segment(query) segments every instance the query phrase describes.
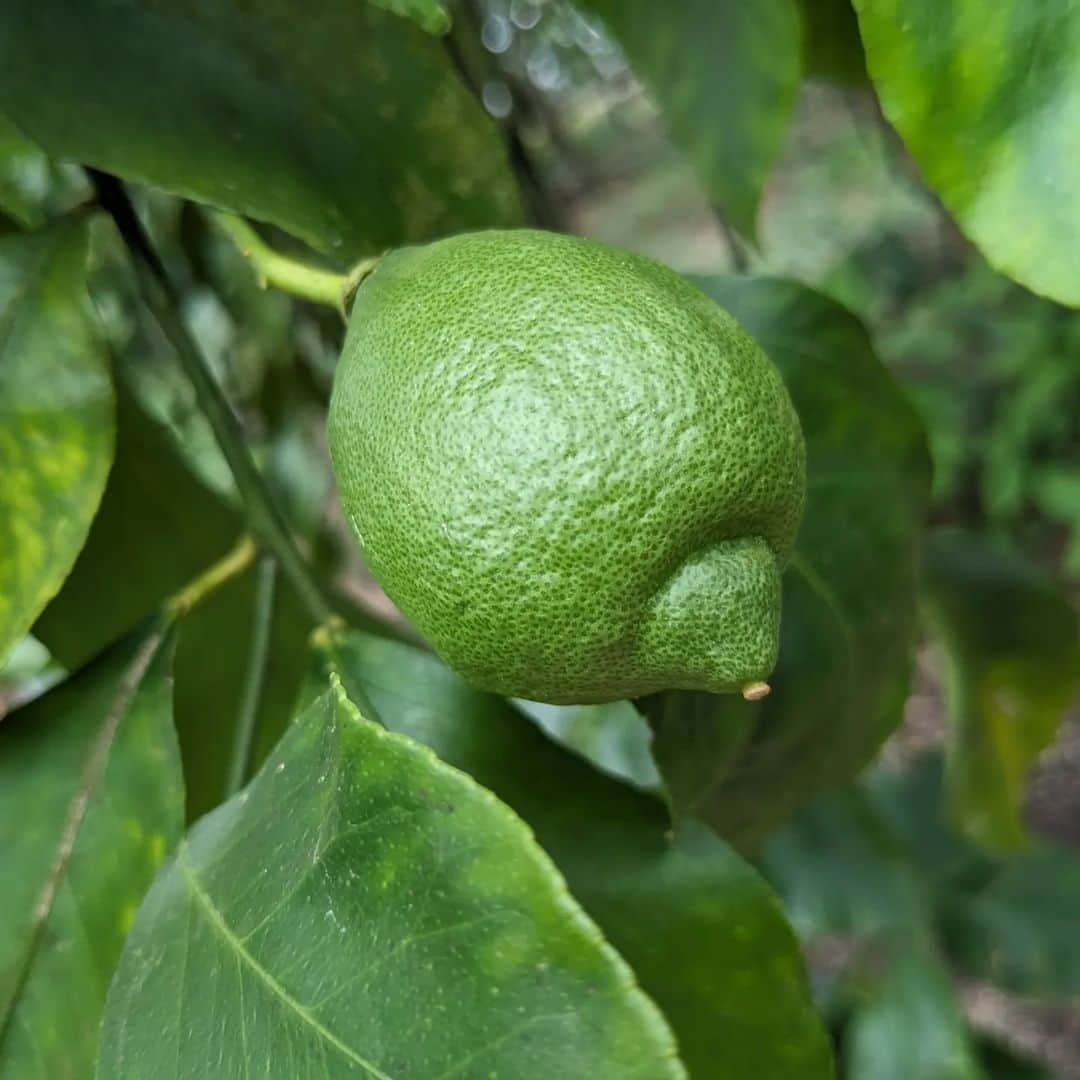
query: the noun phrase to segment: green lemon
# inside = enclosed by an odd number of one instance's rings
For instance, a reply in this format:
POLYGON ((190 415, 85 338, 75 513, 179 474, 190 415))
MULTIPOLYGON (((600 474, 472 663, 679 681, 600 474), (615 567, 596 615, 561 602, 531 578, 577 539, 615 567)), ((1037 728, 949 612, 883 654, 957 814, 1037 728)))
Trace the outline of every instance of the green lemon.
POLYGON ((795 538, 804 500, 805 451, 799 422, 777 370, 732 317, 683 278, 651 260, 577 238, 523 230, 467 234, 389 254, 362 284, 355 298, 330 408, 329 442, 343 503, 374 576, 447 662, 479 688, 552 703, 603 702, 673 688, 762 693, 777 654, 781 569, 795 538))

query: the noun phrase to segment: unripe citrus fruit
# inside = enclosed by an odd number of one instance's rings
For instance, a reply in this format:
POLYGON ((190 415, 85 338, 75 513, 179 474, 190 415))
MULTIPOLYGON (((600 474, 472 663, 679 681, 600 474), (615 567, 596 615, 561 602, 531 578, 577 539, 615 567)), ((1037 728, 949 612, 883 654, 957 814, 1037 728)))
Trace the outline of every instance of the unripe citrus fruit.
POLYGON ((678 274, 651 260, 576 238, 523 230, 467 234, 389 254, 362 284, 355 298, 330 408, 329 441, 344 506, 374 576, 448 663, 476 685, 505 694, 555 703, 611 701, 670 688, 755 692, 774 665, 777 651, 781 570, 798 528, 804 497, 804 448, 799 422, 777 370, 733 318, 678 274))

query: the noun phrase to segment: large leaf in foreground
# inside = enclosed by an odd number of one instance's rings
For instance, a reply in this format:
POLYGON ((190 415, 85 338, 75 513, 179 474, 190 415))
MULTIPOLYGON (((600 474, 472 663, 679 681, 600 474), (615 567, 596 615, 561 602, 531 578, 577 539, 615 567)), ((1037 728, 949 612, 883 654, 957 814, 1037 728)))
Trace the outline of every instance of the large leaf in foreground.
POLYGON ((991 5, 978 0, 855 0, 869 71, 887 117, 897 128, 930 183, 992 265, 1037 292, 1071 305, 1080 305, 1080 283, 1076 253, 1080 246, 1080 10, 1072 0, 997 0, 991 5))
POLYGON ((0 7, 0 108, 53 157, 76 160, 189 197, 269 221, 342 258, 467 227, 504 224, 516 219, 516 194, 497 131, 456 74, 441 44, 405 19, 360 0, 334 0, 313 11, 296 0, 269 0, 252 6, 201 1, 11 0, 0 7))
POLYGON ((107 1005, 98 1075, 102 1078, 272 1075, 342 1077, 614 1076, 647 1079, 685 1076, 663 1019, 579 907, 521 822, 487 792, 419 745, 362 718, 332 675, 330 684, 298 718, 248 789, 197 824, 153 887, 132 929, 107 1005))
POLYGON ((756 0, 752 3, 699 0, 660 7, 646 0, 584 0, 584 6, 600 15, 624 49, 632 67, 655 96, 673 140, 692 163, 710 198, 742 229, 752 234, 757 206, 768 170, 785 134, 799 79, 799 19, 794 0, 756 0))
POLYGON ((661 1006, 678 1039, 681 1056, 694 1078, 813 1079, 832 1076, 828 1042, 809 997, 800 951, 777 900, 756 872, 710 831, 691 822, 674 837, 660 801, 606 777, 549 740, 504 700, 471 688, 433 656, 406 645, 355 632, 321 636, 320 645, 333 669, 370 698, 384 723, 431 746, 444 759, 491 788, 526 820, 567 879, 572 891, 634 970, 644 989, 661 1006))
POLYGON ((179 838, 183 821, 183 785, 171 714, 171 646, 163 630, 156 626, 129 638, 74 677, 0 723, 0 977, 0 1076, 30 1080, 84 1080, 92 1072, 105 993, 129 926, 161 860, 179 838))
POLYGON ((1065 596, 1034 565, 963 534, 936 533, 928 551, 926 610, 930 630, 943 650, 946 701, 953 726, 948 752, 948 810, 955 823, 974 840, 991 849, 1010 850, 1023 846, 1028 836, 1021 816, 1028 772, 1040 752, 1051 742, 1080 686, 1080 640, 1076 615, 1065 596))
POLYGON ((82 225, 64 224, 34 235, 0 239, 0 663, 62 584, 83 543, 102 494, 113 454, 113 398, 103 343, 95 327, 86 292, 86 231, 82 225))
POLYGON ((701 708, 700 695, 668 695, 667 720, 658 724, 656 751, 676 811, 700 816, 737 844, 748 845, 815 795, 848 779, 861 768, 900 718, 917 624, 916 598, 923 517, 929 489, 929 469, 922 428, 898 386, 876 358, 861 323, 837 304, 792 281, 715 276, 698 282, 762 343, 781 371, 801 419, 808 452, 807 510, 784 584, 780 655, 769 698, 752 706, 734 697, 717 697, 697 724, 679 720, 679 700, 692 721, 701 708))

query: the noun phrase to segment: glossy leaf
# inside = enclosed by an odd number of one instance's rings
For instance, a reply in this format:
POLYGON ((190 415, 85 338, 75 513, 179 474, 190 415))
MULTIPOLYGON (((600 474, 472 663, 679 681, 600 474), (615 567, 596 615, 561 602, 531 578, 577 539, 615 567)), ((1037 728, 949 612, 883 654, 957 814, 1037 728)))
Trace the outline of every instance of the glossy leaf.
POLYGON ((872 1077, 878 1080, 982 1080, 983 1075, 947 972, 930 950, 901 938, 874 960, 877 970, 870 976, 864 999, 856 1011, 844 1037, 845 1074, 853 1080, 872 1077))
POLYGON ((674 837, 661 802, 605 776, 549 740, 502 699, 471 688, 434 657, 409 646, 354 631, 320 638, 330 666, 369 697, 384 723, 431 746, 445 760, 492 789, 524 818, 567 879, 571 890, 631 966, 645 991, 659 1004, 676 1034, 682 1059, 694 1078, 814 1078, 831 1076, 830 1049, 808 995, 801 955, 776 899, 755 871, 710 831, 691 822, 674 837))
POLYGON ((113 451, 113 396, 103 345, 92 317, 86 292, 86 228, 65 224, 32 236, 11 236, 0 240, 0 478, 0 663, 59 588, 81 548, 105 486, 113 451))
POLYGON ((428 33, 437 34, 445 33, 450 28, 450 16, 445 4, 439 0, 370 0, 377 6, 413 20, 428 33))
POLYGON ((1024 845, 1027 833, 1021 817, 1028 772, 1041 750, 1050 743, 1080 687, 1080 636, 1076 616, 1062 591, 1023 558, 997 551, 972 536, 948 532, 936 534, 929 548, 926 605, 929 628, 943 651, 946 701, 952 723, 949 755, 948 804, 952 818, 972 839, 992 849, 1011 850, 1024 845))
POLYGON ((132 918, 163 857, 179 839, 183 820, 183 789, 178 751, 171 721, 171 644, 159 626, 132 636, 72 678, 0 723, 0 990, 0 1075, 23 1080, 83 1080, 92 1074, 106 990, 132 918))
POLYGON ((441 44, 405 19, 360 0, 320 4, 317 17, 295 0, 274 0, 254 6, 175 0, 163 3, 87 1, 74 6, 63 0, 12 0, 0 9, 0 107, 51 156, 87 163, 120 175, 273 223, 342 258, 462 228, 503 224, 517 220, 516 194, 497 131, 459 79, 441 44), (42 71, 49 72, 47 93, 42 90, 42 71))
MULTIPOLYGON (((717 276, 698 282, 761 342, 783 375, 802 422, 808 453, 807 510, 784 583, 780 654, 770 696, 751 706, 736 697, 716 697, 709 722, 722 730, 705 735, 686 722, 658 727, 656 750, 676 811, 698 815, 739 845, 750 845, 812 797, 854 776, 900 719, 916 629, 916 597, 922 525, 929 488, 929 471, 923 431, 909 403, 875 356, 862 324, 837 304, 792 281, 717 276), (748 738, 739 733, 747 718, 754 727, 748 738)), ((690 711, 701 708, 694 695, 669 695, 690 711)))
POLYGON ((1072 0, 1001 0, 991 6, 975 0, 855 0, 869 71, 887 117, 901 134, 923 172, 962 227, 992 265, 1037 292, 1071 305, 1080 305, 1080 277, 1076 269, 1076 252, 1080 246, 1080 13, 1072 0))
POLYGON ((414 742, 363 719, 332 676, 328 688, 301 714, 250 787, 196 825, 148 896, 129 937, 107 1005, 98 1070, 99 1077, 241 1077, 262 1072, 293 1076, 419 1077, 612 1075, 643 1078, 683 1076, 668 1030, 652 1003, 634 986, 628 970, 567 893, 555 870, 518 819, 483 789, 414 742))
POLYGON ((5 217, 21 228, 34 229, 44 225, 51 212, 66 210, 85 193, 86 186, 81 177, 74 175, 75 170, 51 162, 42 151, 22 135, 9 119, 0 112, 0 227, 5 217))
POLYGON ((626 53, 629 63, 655 97, 673 141, 691 162, 711 199, 743 230, 751 234, 762 187, 786 131, 799 78, 799 22, 794 0, 758 0, 748 3, 697 0, 661 8, 646 0, 584 0, 585 7, 601 16, 626 53))

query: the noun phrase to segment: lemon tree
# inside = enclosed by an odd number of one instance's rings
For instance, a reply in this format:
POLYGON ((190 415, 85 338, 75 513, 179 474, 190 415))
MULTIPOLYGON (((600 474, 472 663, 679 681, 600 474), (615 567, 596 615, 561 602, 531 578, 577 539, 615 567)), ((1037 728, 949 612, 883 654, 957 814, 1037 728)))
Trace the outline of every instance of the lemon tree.
MULTIPOLYGON (((926 399, 899 355, 927 329, 906 322, 908 288, 930 296, 974 251, 1046 297, 998 305, 1016 286, 964 293, 965 328, 942 352, 963 381, 983 355, 1050 350, 1056 359, 1028 380, 1010 360, 1012 444, 1045 456, 1057 521, 1080 521, 1062 452, 1076 433, 1068 362, 1080 333, 1063 305, 1075 302, 1075 5, 911 0, 702 0, 668 7, 636 0, 326 0, 315 12, 297 0, 9 0, 0 6, 0 913, 0 1079, 543 1080, 863 1080, 1028 1073, 970 1030, 957 979, 1049 998, 1074 991, 1075 857, 1032 838, 1023 810, 1033 760, 1054 737, 1078 681, 1075 611, 1057 583, 1012 558, 988 558, 977 528, 925 544, 931 458, 969 427, 925 436, 926 399), (878 754, 910 705, 925 710, 944 671, 948 750, 893 776, 898 744, 878 754), (878 196, 844 171, 872 143, 875 167, 920 206, 918 235, 879 236, 878 196), (808 281, 782 277, 754 245, 759 220, 772 252, 793 220, 808 281), (828 241, 829 266, 814 247, 828 213, 855 220, 828 241), (838 155, 828 142, 839 127, 858 130, 838 155), (926 197, 900 139, 942 201, 926 197)), ((1066 545, 1030 521, 1044 563, 1066 545)), ((965 522, 980 507, 953 501, 936 512, 965 522)), ((1013 503, 1041 486, 1018 476, 1013 503)))

